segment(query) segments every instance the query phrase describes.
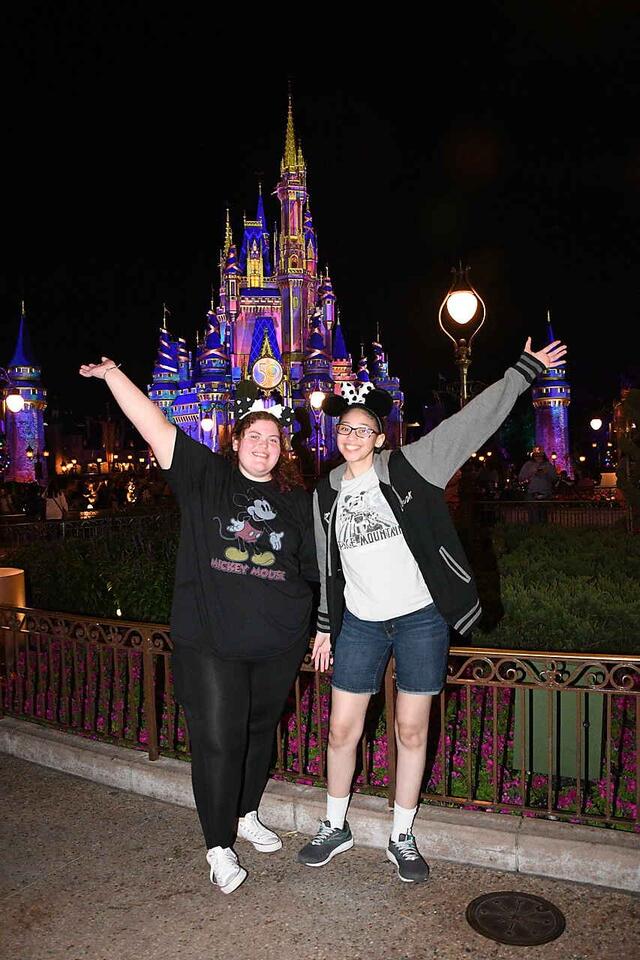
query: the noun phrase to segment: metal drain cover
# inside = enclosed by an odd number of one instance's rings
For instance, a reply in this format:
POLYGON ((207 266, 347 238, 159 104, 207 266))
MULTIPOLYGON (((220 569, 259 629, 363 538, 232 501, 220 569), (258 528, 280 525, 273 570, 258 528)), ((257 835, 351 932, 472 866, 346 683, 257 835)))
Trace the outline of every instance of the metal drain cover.
POLYGON ((565 930, 565 917, 557 907, 548 901, 538 896, 510 891, 503 891, 483 895, 473 900, 467 907, 466 918, 471 927, 485 937, 504 944, 529 946, 547 943, 559 937, 565 930))

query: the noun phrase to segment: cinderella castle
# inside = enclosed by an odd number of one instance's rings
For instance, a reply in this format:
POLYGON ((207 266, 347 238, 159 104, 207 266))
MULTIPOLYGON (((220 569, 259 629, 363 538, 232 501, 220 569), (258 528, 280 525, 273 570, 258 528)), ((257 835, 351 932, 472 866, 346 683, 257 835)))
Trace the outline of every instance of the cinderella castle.
POLYGON ((316 450, 319 460, 331 457, 335 451, 333 433, 321 412, 313 410, 312 393, 339 391, 342 381, 370 381, 393 394, 394 406, 388 422, 389 441, 395 446, 401 442, 403 397, 398 379, 389 376, 387 359, 378 336, 371 349, 371 367, 363 346, 356 372, 345 342, 329 270, 319 271, 318 243, 309 202, 306 165, 300 142, 296 140, 292 107, 289 97, 285 143, 276 192, 281 211, 279 231, 268 232, 262 193, 259 187, 255 220, 245 218, 241 246, 235 244, 227 211, 226 229, 219 264, 219 296, 212 299, 202 332, 197 334, 195 350, 190 350, 184 338, 170 335, 165 309, 153 375, 148 394, 170 420, 195 439, 217 450, 233 424, 233 402, 238 382, 249 377, 275 403, 281 400, 295 409, 299 439, 316 450))

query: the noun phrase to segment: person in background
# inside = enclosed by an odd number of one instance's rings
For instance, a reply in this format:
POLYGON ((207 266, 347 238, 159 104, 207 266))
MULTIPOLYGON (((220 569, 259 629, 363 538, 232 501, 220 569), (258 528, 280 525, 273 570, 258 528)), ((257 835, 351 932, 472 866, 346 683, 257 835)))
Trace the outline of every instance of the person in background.
POLYGON ((63 520, 68 513, 69 509, 65 494, 58 478, 54 476, 50 480, 45 491, 44 497, 45 501, 45 520, 63 520))
POLYGON ((547 458, 544 450, 537 445, 532 451, 530 460, 526 461, 519 473, 519 481, 526 486, 526 500, 548 500, 552 498, 555 483, 557 479, 557 473, 555 467, 547 458))

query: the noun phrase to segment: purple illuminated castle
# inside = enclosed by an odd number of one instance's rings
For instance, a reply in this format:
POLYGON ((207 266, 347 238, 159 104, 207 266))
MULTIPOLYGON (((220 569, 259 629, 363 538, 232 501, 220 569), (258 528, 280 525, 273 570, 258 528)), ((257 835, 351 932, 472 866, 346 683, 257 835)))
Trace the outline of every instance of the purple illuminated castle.
POLYGON ((42 481, 46 479, 46 469, 44 429, 44 411, 46 407, 46 391, 41 382, 41 368, 34 356, 28 334, 25 309, 23 301, 15 351, 7 370, 11 380, 11 388, 17 390, 24 400, 24 408, 18 412, 6 411, 5 424, 7 447, 10 461, 3 477, 8 481, 30 482, 35 480, 42 481))
MULTIPOLYGON (((550 460, 556 454, 555 464, 558 470, 566 470, 569 476, 573 476, 573 469, 570 457, 568 411, 571 398, 571 391, 567 376, 566 364, 546 371, 534 380, 532 391, 532 399, 535 417, 535 444, 542 448, 550 460)), ((551 324, 550 313, 547 317, 549 343, 555 339, 551 324)))
MULTIPOLYGON (((255 219, 244 219, 244 231, 239 251, 233 237, 228 210, 225 235, 219 263, 219 296, 212 299, 202 335, 198 335, 195 351, 189 350, 185 340, 170 336, 165 309, 149 396, 169 419, 195 439, 217 450, 233 421, 233 399, 238 381, 250 376, 265 393, 276 389, 288 405, 307 408, 313 391, 334 392, 344 380, 369 379, 393 393, 395 404, 388 423, 392 442, 401 442, 403 395, 397 378, 389 378, 387 359, 379 342, 373 343, 373 368, 369 371, 366 357, 360 360, 357 374, 345 343, 329 271, 318 270, 318 244, 309 202, 306 165, 300 144, 296 141, 292 108, 289 100, 285 145, 276 192, 280 205, 280 226, 268 231, 262 191, 259 187, 255 219)), ((319 443, 323 460, 334 453, 333 434, 321 413, 310 444, 319 443)))

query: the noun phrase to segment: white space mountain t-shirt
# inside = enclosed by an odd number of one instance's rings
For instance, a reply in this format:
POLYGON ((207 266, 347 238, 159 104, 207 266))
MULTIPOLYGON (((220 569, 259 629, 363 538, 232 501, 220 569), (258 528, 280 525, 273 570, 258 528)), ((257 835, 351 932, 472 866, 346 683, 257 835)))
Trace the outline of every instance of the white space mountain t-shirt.
POLYGON ((426 606, 433 601, 416 561, 410 551, 400 527, 380 488, 378 478, 373 467, 362 476, 342 481, 338 499, 336 518, 336 533, 346 585, 345 592, 346 607, 354 616, 366 621, 384 621, 413 612, 426 606))

